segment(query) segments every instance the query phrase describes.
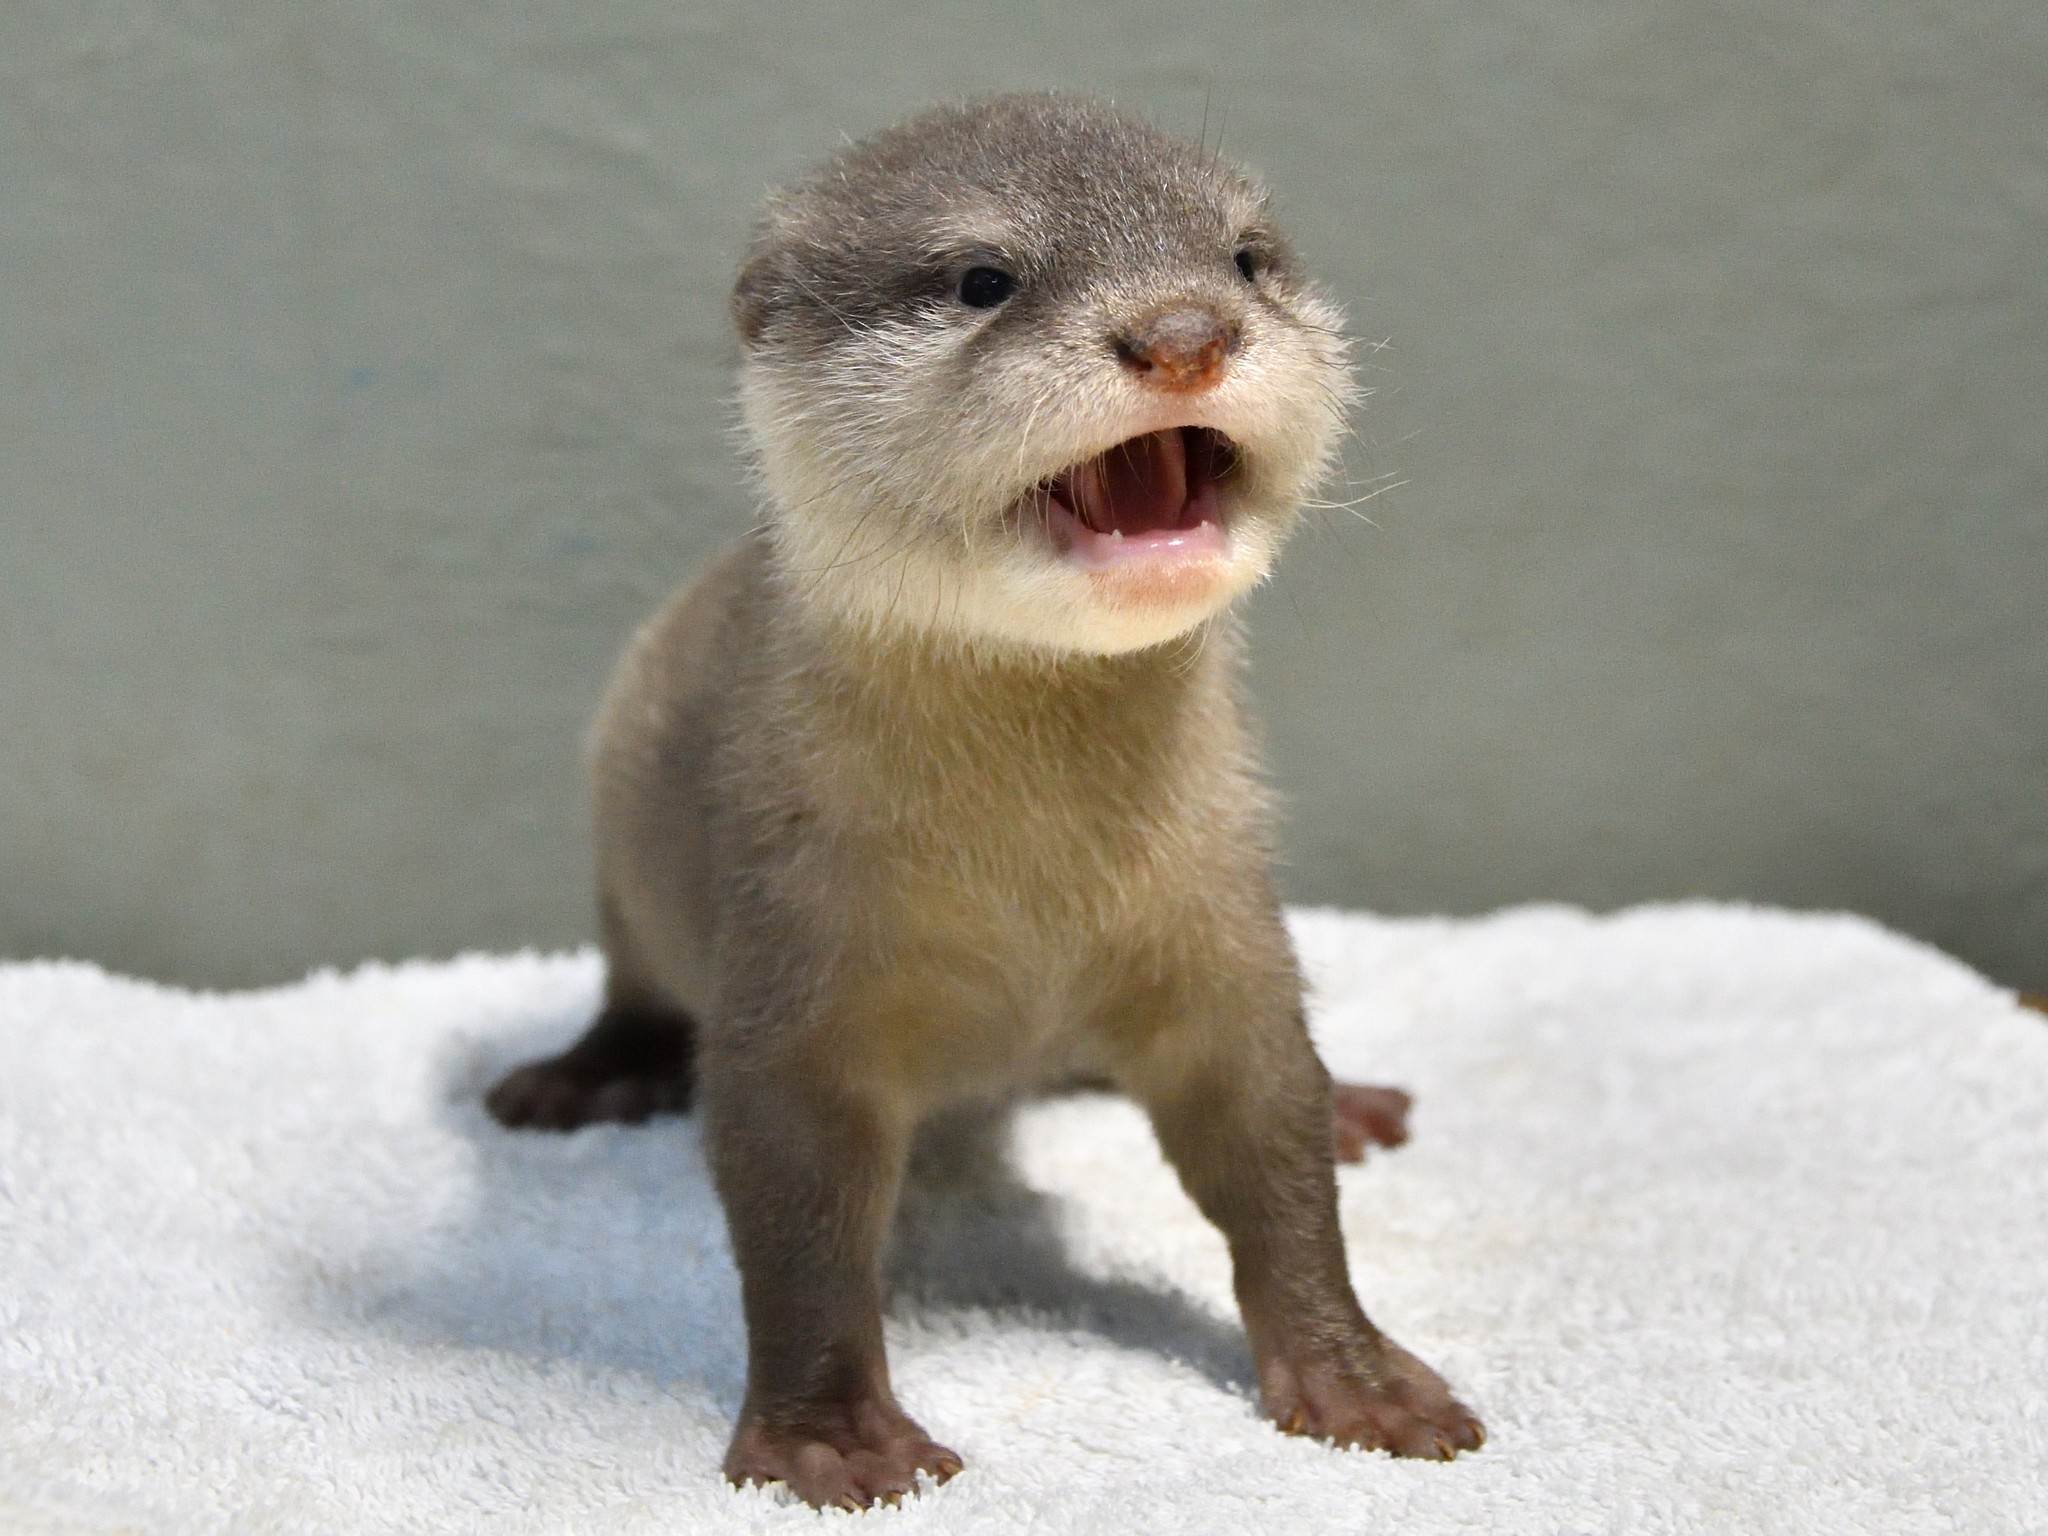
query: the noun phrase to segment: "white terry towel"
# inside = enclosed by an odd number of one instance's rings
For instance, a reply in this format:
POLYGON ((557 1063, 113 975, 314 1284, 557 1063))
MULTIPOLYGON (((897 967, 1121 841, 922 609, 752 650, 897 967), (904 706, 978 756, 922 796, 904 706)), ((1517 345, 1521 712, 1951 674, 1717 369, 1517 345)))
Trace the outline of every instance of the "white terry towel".
POLYGON ((1448 1532, 2016 1533, 2048 1531, 2048 1025, 1957 963, 1858 919, 1683 905, 1600 918, 1548 907, 1462 923, 1296 913, 1322 1048, 1338 1075, 1404 1084, 1418 1094, 1412 1144, 1340 1175, 1356 1281, 1375 1319, 1443 1371, 1490 1425, 1486 1449, 1444 1466, 1285 1439, 1257 1415, 1220 1241, 1191 1208, 1129 1105, 1091 1096, 1028 1111, 1015 1140, 1020 1183, 933 1205, 889 1336, 900 1397, 968 1470, 899 1510, 825 1517, 717 1475, 744 1365, 735 1280, 692 1120, 555 1135, 501 1131, 477 1105, 497 1071, 580 1031, 599 986, 595 957, 479 957, 319 976, 280 990, 212 997, 156 988, 69 963, 0 966, 0 1532, 710 1533, 862 1524, 873 1531, 1448 1532))

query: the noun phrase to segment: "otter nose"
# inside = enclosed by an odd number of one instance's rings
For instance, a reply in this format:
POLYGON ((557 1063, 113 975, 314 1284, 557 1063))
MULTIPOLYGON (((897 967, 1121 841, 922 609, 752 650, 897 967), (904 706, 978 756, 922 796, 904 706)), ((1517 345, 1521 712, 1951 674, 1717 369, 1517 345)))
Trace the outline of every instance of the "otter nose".
POLYGON ((1173 392, 1194 392, 1211 388, 1221 381, 1229 355, 1237 349, 1241 337, 1238 326, 1208 304, 1182 303, 1160 308, 1118 331, 1112 340, 1119 360, 1144 383, 1173 392))

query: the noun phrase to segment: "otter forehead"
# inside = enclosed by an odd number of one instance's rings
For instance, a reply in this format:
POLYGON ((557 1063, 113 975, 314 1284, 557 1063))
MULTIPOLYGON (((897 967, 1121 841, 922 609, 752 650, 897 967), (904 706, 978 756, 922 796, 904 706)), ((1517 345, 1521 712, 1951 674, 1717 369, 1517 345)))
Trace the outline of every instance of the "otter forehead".
POLYGON ((835 330, 876 323, 942 298, 965 264, 983 260, 1003 266, 1048 299, 1105 284, 1153 281, 1209 270, 1241 239, 1257 241, 1266 266, 1282 269, 1288 256, 1267 221, 1265 192, 1237 168, 1101 103, 1050 95, 1002 96, 933 110, 847 147, 804 180, 769 199, 735 293, 735 318, 750 343, 772 329, 800 334, 822 318, 835 330))

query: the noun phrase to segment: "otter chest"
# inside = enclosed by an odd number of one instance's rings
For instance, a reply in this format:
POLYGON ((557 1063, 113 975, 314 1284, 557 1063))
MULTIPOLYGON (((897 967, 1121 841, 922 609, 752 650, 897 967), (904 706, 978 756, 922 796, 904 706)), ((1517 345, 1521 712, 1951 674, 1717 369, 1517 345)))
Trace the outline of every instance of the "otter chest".
POLYGON ((1164 952, 1186 938, 1194 917, 1187 896, 1201 877, 1193 861, 1171 857, 1186 841, 1139 820, 1110 824, 1024 795, 1000 796, 978 808, 929 802, 844 850, 849 888, 856 893, 850 960, 866 1002, 860 1011, 887 1037, 891 1051, 923 1052, 956 1064, 966 1086, 1025 1082, 1087 1069, 1097 1028, 1161 967, 1164 952))

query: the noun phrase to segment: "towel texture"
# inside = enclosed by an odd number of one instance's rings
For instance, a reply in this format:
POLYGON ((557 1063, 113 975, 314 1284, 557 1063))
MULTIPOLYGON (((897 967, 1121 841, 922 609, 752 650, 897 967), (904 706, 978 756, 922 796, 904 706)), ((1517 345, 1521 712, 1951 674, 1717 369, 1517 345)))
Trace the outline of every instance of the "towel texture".
POLYGON ((773 1494, 725 1488, 716 1471, 744 1375, 736 1283, 693 1120, 555 1136, 499 1130, 477 1104, 494 1073, 579 1031, 598 992, 596 958, 527 955, 369 968, 258 994, 189 995, 62 963, 0 966, 0 1530, 38 1532, 710 1532, 841 1527, 894 1531, 1461 1532, 2015 1533, 2048 1530, 2048 1026, 1942 955, 1852 918, 1682 905, 1600 917, 1542 907, 1464 923, 1296 913, 1319 1041, 1334 1071, 1415 1091, 1414 1140, 1340 1176, 1356 1282, 1374 1318, 1444 1372, 1489 1423, 1488 1447, 1450 1465, 1405 1463, 1282 1437, 1257 1415, 1221 1241, 1188 1204, 1131 1106, 1094 1096, 1036 1106, 1018 1121, 1010 1176, 917 1196, 908 1209, 889 1338, 900 1397, 968 1466, 957 1480, 894 1511, 820 1517, 773 1494))

